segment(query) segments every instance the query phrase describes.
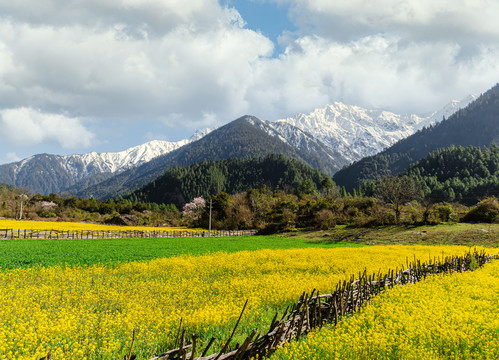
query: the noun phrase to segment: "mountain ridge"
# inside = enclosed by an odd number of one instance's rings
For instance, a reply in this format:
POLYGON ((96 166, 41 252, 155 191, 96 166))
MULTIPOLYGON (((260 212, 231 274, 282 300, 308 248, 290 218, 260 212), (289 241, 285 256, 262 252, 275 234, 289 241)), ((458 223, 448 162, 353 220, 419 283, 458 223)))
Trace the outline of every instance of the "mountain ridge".
POLYGON ((36 192, 44 194, 62 192, 92 177, 96 177, 96 180, 102 180, 110 177, 117 173, 146 163, 157 157, 168 153, 191 142, 196 140, 211 130, 207 129, 205 133, 197 132, 191 138, 173 142, 161 140, 153 140, 137 146, 118 152, 107 152, 103 153, 91 152, 83 154, 74 154, 65 156, 49 154, 37 154, 17 162, 0 165, 0 182, 16 186, 26 187, 36 192), (39 180, 33 179, 40 176, 44 177, 49 173, 52 179, 39 180))
MULTIPOLYGON (((348 164, 359 160, 367 154, 377 153, 402 138, 411 134, 419 127, 431 125, 467 102, 473 100, 473 95, 461 101, 452 101, 441 109, 424 116, 412 115, 399 115, 383 110, 372 110, 336 102, 323 108, 316 109, 309 114, 298 114, 294 117, 274 121, 262 120, 249 116, 239 118, 253 119, 252 126, 260 129, 264 133, 295 149, 283 149, 282 145, 278 146, 285 154, 324 172, 330 176, 348 164)), ((127 171, 129 179, 144 175, 148 178, 161 175, 161 171, 153 170, 157 159, 183 148, 210 134, 214 129, 207 129, 195 133, 191 138, 173 142, 155 140, 119 152, 101 153, 92 152, 65 156, 44 154, 38 154, 14 163, 0 165, 0 182, 16 186, 26 187, 41 194, 69 192, 71 194, 90 194, 87 190, 118 175, 114 182, 118 186, 126 182, 120 174, 127 171), (133 170, 148 164, 140 171, 133 170)), ((258 151, 253 146, 254 156, 267 155, 268 151, 258 151)), ((204 150, 197 150, 196 158, 201 161, 204 150)), ((178 165, 189 165, 191 160, 185 160, 178 165)), ((215 156, 208 160, 216 160, 215 156)))
POLYGON ((448 117, 461 108, 465 107, 478 97, 474 95, 470 95, 461 100, 453 100, 440 109, 428 114, 421 116, 413 114, 403 115, 384 110, 368 109, 353 105, 347 105, 340 102, 335 102, 323 108, 318 108, 308 114, 298 114, 293 117, 277 120, 276 123, 287 123, 306 131, 332 149, 336 149, 351 162, 357 161, 364 157, 374 155, 404 138, 411 135, 424 127, 430 126, 448 117))
MULTIPOLYGON (((255 117, 246 115, 231 122, 213 131, 197 141, 148 162, 139 167, 128 170, 114 177, 94 186, 89 187, 77 193, 78 196, 85 197, 106 198, 125 194, 143 186, 162 175, 169 168, 175 166, 186 166, 206 160, 216 160, 234 158, 248 159, 271 154, 281 154, 310 166, 321 164, 329 167, 330 174, 340 168, 335 162, 330 161, 336 156, 325 146, 310 139, 309 146, 320 152, 301 150, 291 145, 281 135, 274 131, 273 127, 268 122, 255 117)), ((296 133, 305 138, 308 136, 299 129, 294 129, 296 133)))
POLYGON ((446 148, 452 145, 457 146, 489 146, 493 143, 499 143, 499 84, 493 87, 465 107, 459 110, 446 119, 432 126, 424 128, 410 136, 399 141, 385 150, 375 155, 366 157, 342 169, 335 174, 333 179, 338 185, 343 186, 349 191, 359 187, 365 180, 372 181, 390 175, 397 175, 406 169, 410 164, 423 158, 432 151, 441 148, 446 148))
POLYGON ((172 203, 180 208, 197 197, 201 196, 205 198, 216 195, 222 192, 233 194, 239 193, 265 186, 272 190, 281 189, 291 189, 298 190, 306 179, 311 180, 316 188, 321 188, 324 179, 330 179, 319 171, 296 160, 287 158, 282 155, 271 154, 264 157, 247 159, 236 158, 204 161, 185 166, 171 167, 162 175, 153 181, 125 196, 124 198, 135 201, 161 203, 168 204, 172 203))

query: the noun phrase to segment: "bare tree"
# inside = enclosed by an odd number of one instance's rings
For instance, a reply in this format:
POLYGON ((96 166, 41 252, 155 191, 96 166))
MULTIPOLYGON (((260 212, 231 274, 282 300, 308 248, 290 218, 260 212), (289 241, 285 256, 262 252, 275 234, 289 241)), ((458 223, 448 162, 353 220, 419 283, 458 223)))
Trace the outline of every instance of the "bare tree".
POLYGON ((23 216, 23 202, 26 202, 28 200, 28 196, 25 194, 20 194, 18 198, 19 198, 20 202, 20 207, 19 220, 22 220, 23 216))
POLYGON ((400 207, 405 203, 414 200, 421 200, 422 192, 418 183, 410 177, 403 175, 405 176, 387 177, 375 183, 375 196, 387 204, 391 204, 395 213, 396 222, 398 225, 400 218, 400 207))

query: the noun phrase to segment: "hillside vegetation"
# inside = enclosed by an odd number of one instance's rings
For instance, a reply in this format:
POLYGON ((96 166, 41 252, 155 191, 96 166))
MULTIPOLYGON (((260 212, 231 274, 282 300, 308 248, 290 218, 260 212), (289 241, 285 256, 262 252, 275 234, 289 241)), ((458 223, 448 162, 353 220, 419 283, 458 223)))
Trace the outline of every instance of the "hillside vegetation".
POLYGON ((337 172, 333 178, 338 185, 343 186, 349 191, 359 187, 365 180, 375 180, 390 175, 396 175, 406 170, 409 165, 423 158, 432 151, 442 148, 446 148, 452 145, 459 146, 489 146, 499 142, 499 123, 498 119, 499 109, 499 85, 496 85, 465 108, 460 110, 445 120, 432 127, 426 128, 407 138, 398 142, 386 150, 376 155, 365 158, 337 172))
POLYGON ((421 186, 425 197, 435 202, 457 202, 469 205, 476 204, 479 199, 488 196, 499 196, 499 146, 492 144, 490 148, 481 149, 480 147, 472 146, 464 148, 452 146, 445 149, 440 149, 430 153, 427 157, 411 165, 405 173, 416 180, 421 186))
POLYGON ((269 156, 250 159, 226 159, 215 161, 205 161, 188 166, 169 168, 164 175, 140 189, 124 197, 133 201, 163 203, 173 203, 179 208, 199 196, 206 198, 221 193, 236 194, 264 186, 274 190, 280 189, 292 192, 313 192, 327 184, 333 185, 332 180, 320 172, 295 160, 287 158, 282 155, 269 155, 269 156))
POLYGON ((215 130, 199 140, 182 147, 165 155, 160 156, 141 166, 126 171, 96 185, 92 185, 85 189, 69 189, 70 192, 85 198, 93 196, 97 199, 106 199, 124 195, 144 186, 162 175, 168 168, 180 166, 187 166, 205 161, 214 161, 233 158, 247 159, 275 154, 281 154, 289 158, 294 159, 315 168, 320 168, 330 175, 338 170, 338 166, 332 159, 338 155, 334 154, 323 145, 315 144, 312 151, 305 151, 297 148, 284 141, 280 137, 271 135, 259 126, 266 127, 264 122, 252 116, 244 116, 225 125, 215 130))

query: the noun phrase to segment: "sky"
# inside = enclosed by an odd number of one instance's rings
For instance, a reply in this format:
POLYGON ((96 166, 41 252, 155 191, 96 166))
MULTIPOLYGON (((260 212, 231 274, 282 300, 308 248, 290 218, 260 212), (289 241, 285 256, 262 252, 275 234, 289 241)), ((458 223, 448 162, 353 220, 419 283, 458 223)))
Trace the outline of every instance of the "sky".
POLYGON ((274 120, 312 111, 337 101, 352 105, 404 113, 424 114, 442 107, 451 100, 485 92, 499 81, 499 1, 493 0, 179 0, 0 0, 0 164, 16 161, 38 153, 64 154, 120 151, 154 139, 176 141, 189 137, 198 129, 220 126, 248 113, 266 120, 274 120))

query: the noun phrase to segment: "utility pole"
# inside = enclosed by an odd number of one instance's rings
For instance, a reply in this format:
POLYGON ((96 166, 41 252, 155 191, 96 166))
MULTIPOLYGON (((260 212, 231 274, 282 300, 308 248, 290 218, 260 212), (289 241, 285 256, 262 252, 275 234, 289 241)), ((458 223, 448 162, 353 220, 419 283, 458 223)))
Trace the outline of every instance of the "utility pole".
POLYGON ((23 210, 23 200, 29 198, 24 194, 22 194, 19 196, 20 200, 20 211, 19 220, 22 220, 23 210))
POLYGON ((209 235, 207 236, 211 237, 212 218, 212 199, 210 199, 209 217, 209 235))

